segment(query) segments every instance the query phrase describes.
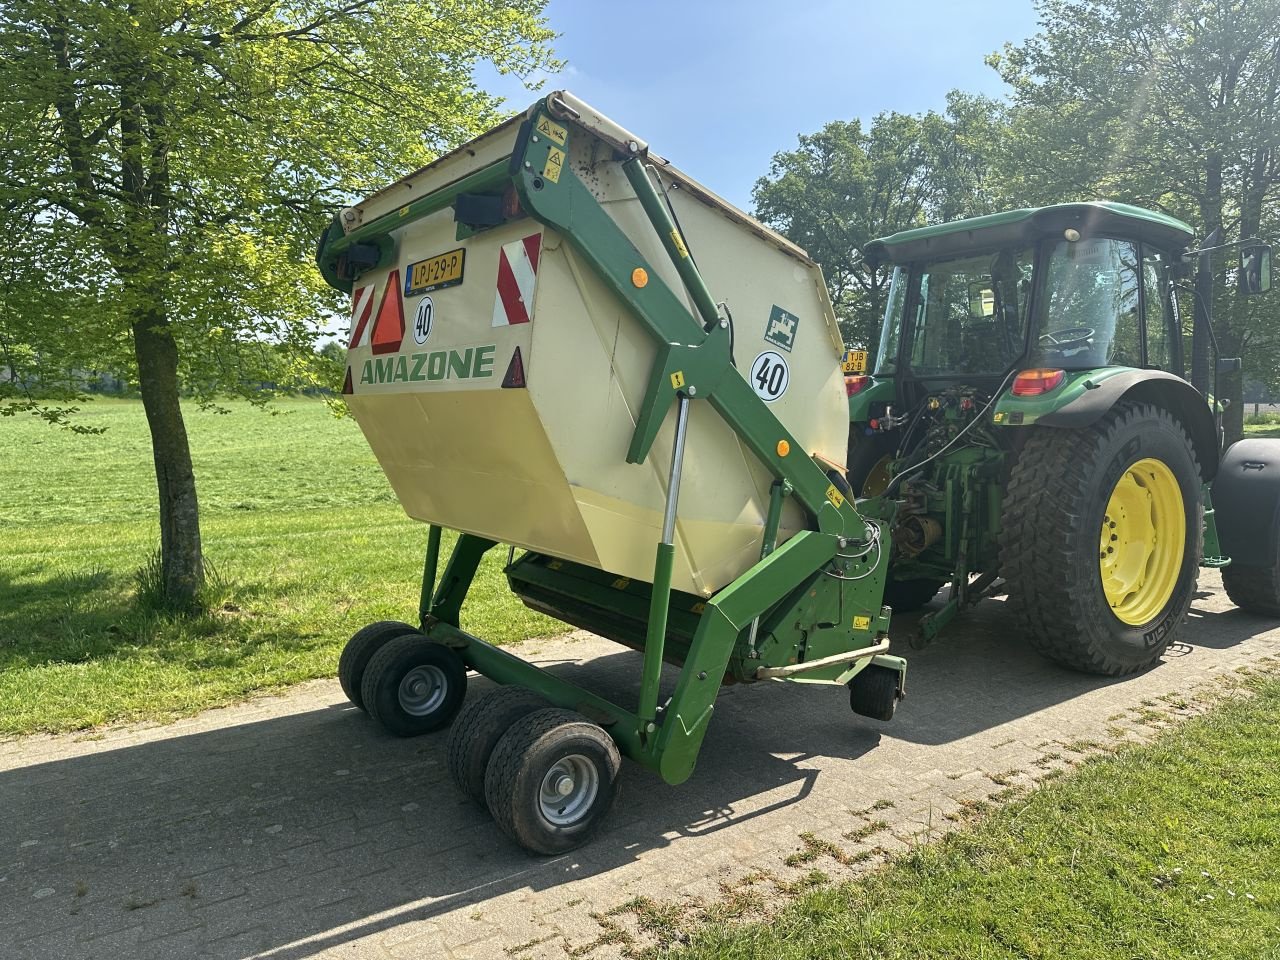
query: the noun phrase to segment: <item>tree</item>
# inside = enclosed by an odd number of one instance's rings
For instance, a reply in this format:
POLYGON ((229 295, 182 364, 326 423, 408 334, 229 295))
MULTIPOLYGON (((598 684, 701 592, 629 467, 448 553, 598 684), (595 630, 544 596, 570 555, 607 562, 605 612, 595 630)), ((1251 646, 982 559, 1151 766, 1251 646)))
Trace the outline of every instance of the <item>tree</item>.
POLYGON ((204 578, 197 496, 179 388, 202 398, 228 392, 255 396, 256 385, 288 375, 306 379, 321 321, 338 307, 309 262, 315 238, 335 207, 430 160, 443 149, 477 134, 500 118, 500 102, 475 88, 471 71, 481 60, 522 77, 553 67, 540 0, 208 0, 1 0, 0 57, 6 68, 0 119, 8 148, 0 162, 5 227, 19 222, 0 274, 16 278, 0 315, 0 340, 16 344, 12 356, 81 357, 135 376, 149 425, 157 480, 164 593, 177 606, 190 606, 204 578), (91 310, 68 310, 56 321, 42 288, 70 288, 91 310), (278 351, 261 349, 265 340, 285 346, 294 360, 281 371, 278 351))
MULTIPOLYGON (((1192 223, 1203 237, 1221 226, 1229 239, 1280 235, 1280 0, 1039 0, 1040 32, 1020 46, 1009 46, 989 60, 1012 87, 1011 127, 995 160, 1004 194, 1034 203, 1097 197, 1124 200, 1165 210, 1192 223)), ((1216 309, 1218 336, 1226 356, 1244 356, 1250 366, 1280 349, 1280 310, 1270 301, 1243 301, 1229 284, 1216 309)), ((1242 431, 1241 377, 1225 377, 1223 395, 1230 400, 1225 425, 1229 441, 1242 431)))
POLYGON ((859 252, 871 239, 932 221, 974 215, 989 211, 984 144, 998 121, 998 106, 985 99, 953 92, 945 115, 930 112, 917 116, 894 113, 879 114, 867 130, 859 120, 830 122, 820 132, 800 136, 797 149, 774 155, 769 174, 756 182, 753 193, 756 216, 801 246, 821 264, 846 343, 860 348, 875 349, 889 276, 888 271, 866 269, 859 252))

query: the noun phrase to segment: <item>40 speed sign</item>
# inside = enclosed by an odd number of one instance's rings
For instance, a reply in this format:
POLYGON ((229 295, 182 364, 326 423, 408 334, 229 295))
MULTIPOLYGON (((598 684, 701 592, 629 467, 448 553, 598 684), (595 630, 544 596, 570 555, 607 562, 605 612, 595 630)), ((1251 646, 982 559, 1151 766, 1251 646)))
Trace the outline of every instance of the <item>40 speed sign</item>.
POLYGON ((752 364, 747 378, 754 392, 767 402, 772 402, 783 396, 789 384, 789 369, 785 358, 777 352, 767 351, 758 355, 752 364))

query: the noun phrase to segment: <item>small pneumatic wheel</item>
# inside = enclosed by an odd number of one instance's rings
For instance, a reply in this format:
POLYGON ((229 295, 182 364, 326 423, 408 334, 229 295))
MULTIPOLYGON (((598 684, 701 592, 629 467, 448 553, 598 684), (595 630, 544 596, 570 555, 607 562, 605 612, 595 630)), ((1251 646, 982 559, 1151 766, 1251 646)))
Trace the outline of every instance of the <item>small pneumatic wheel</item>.
POLYGON ((450 723, 462 705, 467 682, 465 665, 456 651, 416 633, 393 638, 385 643, 369 661, 362 680, 361 693, 366 711, 388 731, 398 736, 408 737, 436 730, 450 723))
POLYGON ((555 854, 569 851, 587 842, 611 809, 617 797, 621 759, 616 745, 603 729, 576 712, 555 708, 537 710, 517 720, 499 741, 489 761, 485 778, 485 795, 488 808, 501 830, 525 849, 538 854, 555 854))
POLYGON ((851 710, 859 715, 883 721, 892 720, 899 697, 899 675, 896 670, 873 664, 864 668, 848 682, 851 710))
POLYGON ((485 777, 487 766, 497 744, 517 720, 533 712, 550 706, 546 699, 532 690, 521 686, 509 685, 490 690, 467 703, 451 726, 447 747, 447 764, 451 777, 460 790, 477 803, 485 805, 485 777))
POLYGON ((369 661, 384 644, 398 636, 419 634, 418 629, 406 623, 395 621, 379 621, 363 627, 350 638, 344 647, 338 663, 338 677, 344 693, 352 704, 364 711, 365 707, 361 692, 362 680, 369 661))

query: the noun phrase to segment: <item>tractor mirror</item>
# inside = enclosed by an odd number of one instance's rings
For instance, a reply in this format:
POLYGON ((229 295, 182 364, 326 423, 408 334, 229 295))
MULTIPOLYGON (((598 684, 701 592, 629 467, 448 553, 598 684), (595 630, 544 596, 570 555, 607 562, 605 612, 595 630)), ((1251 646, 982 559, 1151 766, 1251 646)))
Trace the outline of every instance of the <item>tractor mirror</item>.
POLYGON ((974 319, 990 318, 995 314, 995 299, 994 288, 982 281, 972 281, 968 286, 969 316, 974 319))
POLYGON ((1245 293, 1249 295, 1267 292, 1271 285, 1271 262, 1272 250, 1270 246, 1263 244, 1255 244, 1242 249, 1240 265, 1240 283, 1245 293))

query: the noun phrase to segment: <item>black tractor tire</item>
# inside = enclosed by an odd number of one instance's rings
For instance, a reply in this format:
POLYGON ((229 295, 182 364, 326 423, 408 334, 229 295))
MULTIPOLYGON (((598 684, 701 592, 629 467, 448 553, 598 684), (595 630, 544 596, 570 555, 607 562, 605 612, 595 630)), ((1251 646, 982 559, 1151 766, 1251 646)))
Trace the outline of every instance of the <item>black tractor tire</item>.
POLYGON ((499 742, 490 759, 485 778, 485 801, 498 827, 515 842, 533 853, 551 855, 575 849, 589 840, 616 802, 621 759, 616 745, 602 728, 573 711, 549 707, 529 714, 516 721, 499 742), (573 792, 561 798, 551 782, 558 771, 576 771, 570 779, 573 792))
POLYGON ((1001 540, 1001 570, 1008 586, 1008 604, 1034 647, 1042 654, 1069 667, 1098 675, 1121 676, 1149 667, 1162 656, 1186 614, 1195 591, 1201 543, 1203 501, 1199 468, 1188 432, 1165 408, 1125 400, 1090 426, 1076 430, 1033 426, 1011 474, 1005 498, 1001 540), (1104 593, 1100 564, 1100 533, 1113 491, 1130 466, 1148 458, 1162 462, 1175 479, 1185 515, 1183 553, 1168 600, 1142 624, 1127 624, 1114 613, 1104 593))
POLYGON ((1244 565, 1234 561, 1229 565, 1221 569, 1223 585, 1229 598, 1238 608, 1247 612, 1269 617, 1280 617, 1280 555, 1269 567, 1244 565))
POLYGON ((897 437, 896 432, 886 433, 877 432, 868 435, 857 425, 852 425, 847 459, 846 478, 855 498, 879 494, 883 491, 877 488, 864 493, 864 486, 879 464, 887 457, 891 457, 896 453, 897 437))
POLYGON ((893 719, 899 697, 899 674, 895 670, 872 663, 863 669, 848 682, 851 709, 855 714, 882 721, 888 721, 893 719))
POLYGON ((370 715, 392 734, 403 737, 415 736, 439 729, 450 723, 462 706, 467 684, 466 669, 460 656, 450 648, 416 633, 390 639, 370 660, 362 681, 362 699, 370 715))
POLYGON ((361 628, 348 640, 341 653, 338 665, 338 677, 343 691, 352 704, 365 711, 364 702, 361 693, 362 680, 368 664, 376 652, 387 642, 399 636, 419 633, 418 629, 406 623, 395 621, 379 621, 361 628))
POLYGON ((482 806, 485 802, 485 776, 488 763, 497 744, 515 722, 530 713, 550 706, 546 699, 529 688, 511 685, 498 687, 467 703, 451 726, 447 747, 447 766, 453 781, 464 794, 482 806))
POLYGON ((897 613, 913 612, 922 608, 934 597, 943 586, 945 581, 926 579, 895 580, 891 570, 885 584, 884 602, 897 613))

